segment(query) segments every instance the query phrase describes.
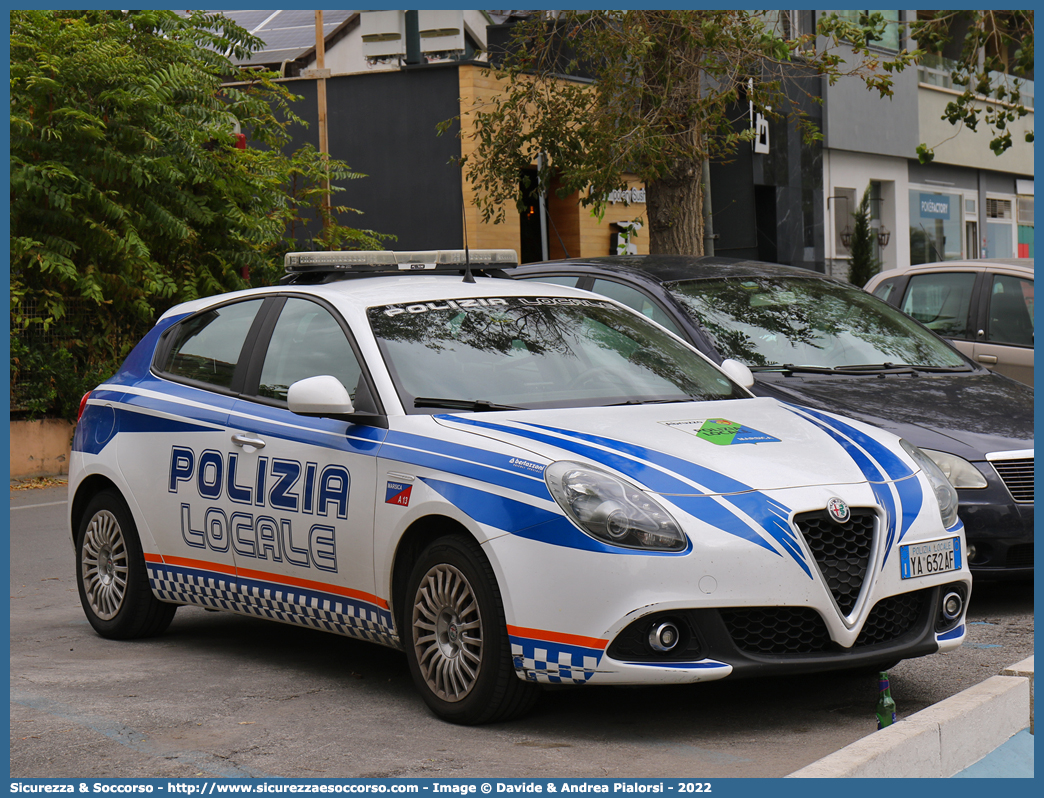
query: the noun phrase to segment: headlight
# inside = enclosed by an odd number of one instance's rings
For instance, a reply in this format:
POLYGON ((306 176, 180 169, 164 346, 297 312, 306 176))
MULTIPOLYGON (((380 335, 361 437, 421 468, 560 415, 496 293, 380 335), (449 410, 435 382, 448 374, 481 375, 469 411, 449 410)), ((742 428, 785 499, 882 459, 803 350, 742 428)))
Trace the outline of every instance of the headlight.
POLYGON ((635 486, 599 469, 578 463, 566 461, 559 461, 548 466, 545 472, 546 482, 553 496, 569 517, 583 530, 600 541, 621 547, 668 551, 683 551, 687 545, 687 540, 677 523, 663 506, 635 486))
POLYGON ((944 527, 949 528, 955 524, 957 520, 958 497, 956 491, 939 466, 930 457, 917 447, 902 439, 900 442, 905 451, 911 456, 922 471, 932 486, 939 506, 944 527))
POLYGON ((956 488, 986 488, 988 483, 986 479, 978 469, 968 461, 953 454, 938 451, 921 449, 921 451, 936 463, 952 485, 956 488))

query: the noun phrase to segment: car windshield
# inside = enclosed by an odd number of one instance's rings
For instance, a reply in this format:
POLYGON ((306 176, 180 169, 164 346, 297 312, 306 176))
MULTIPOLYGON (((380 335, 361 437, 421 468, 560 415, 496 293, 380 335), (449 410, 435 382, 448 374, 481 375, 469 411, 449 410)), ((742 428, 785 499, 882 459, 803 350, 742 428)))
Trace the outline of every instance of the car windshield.
POLYGON ((969 365, 954 351, 901 312, 867 293, 826 279, 810 278, 749 277, 719 280, 689 280, 670 283, 667 287, 708 333, 723 356, 738 359, 754 369, 788 365, 829 369, 868 367, 912 366, 945 369, 965 369, 969 365))
POLYGON ((524 408, 576 407, 739 398, 748 395, 708 362, 658 326, 633 313, 606 301, 540 296, 474 299, 462 298, 429 303, 373 307, 368 310, 369 321, 406 410, 410 413, 430 413, 438 409, 479 411, 524 408))

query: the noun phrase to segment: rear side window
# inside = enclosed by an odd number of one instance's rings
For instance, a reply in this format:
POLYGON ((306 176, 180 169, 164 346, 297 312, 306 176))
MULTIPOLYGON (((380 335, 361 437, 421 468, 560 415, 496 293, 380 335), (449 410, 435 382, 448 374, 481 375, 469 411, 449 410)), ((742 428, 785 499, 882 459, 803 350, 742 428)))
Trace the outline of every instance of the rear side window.
POLYGON ((990 295, 989 323, 987 333, 987 340, 991 342, 1028 346, 1033 346, 1034 325, 1033 320, 1033 281, 1007 275, 994 275, 990 295))
POLYGON ((183 321, 173 331, 174 338, 159 368, 168 376, 185 379, 225 389, 231 388, 234 373, 250 329, 264 300, 257 299, 224 306, 206 311, 183 321))
POLYGON ((873 295, 891 304, 895 304, 893 294, 897 283, 893 280, 888 280, 883 282, 873 291, 873 295))
POLYGON ((941 336, 962 339, 972 339, 968 325, 970 306, 977 274, 970 272, 945 273, 914 275, 910 279, 902 310, 941 336))

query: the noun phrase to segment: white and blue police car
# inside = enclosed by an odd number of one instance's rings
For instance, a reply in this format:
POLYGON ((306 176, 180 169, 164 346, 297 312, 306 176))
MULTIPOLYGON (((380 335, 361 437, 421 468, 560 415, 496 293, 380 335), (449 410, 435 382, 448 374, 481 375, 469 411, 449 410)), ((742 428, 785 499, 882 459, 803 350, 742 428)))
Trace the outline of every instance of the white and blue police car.
POLYGON ((290 253, 282 284, 187 302, 166 312, 113 377, 84 397, 74 438, 69 480, 70 518, 81 603, 96 632, 111 639, 159 635, 182 604, 217 609, 320 629, 404 650, 416 685, 435 714, 455 723, 479 723, 519 716, 534 704, 541 684, 662 684, 888 665, 961 645, 971 584, 955 491, 932 460, 904 441, 856 421, 749 394, 744 366, 727 363, 723 371, 673 334, 614 301, 565 287, 506 279, 498 269, 516 262, 510 250, 290 253))

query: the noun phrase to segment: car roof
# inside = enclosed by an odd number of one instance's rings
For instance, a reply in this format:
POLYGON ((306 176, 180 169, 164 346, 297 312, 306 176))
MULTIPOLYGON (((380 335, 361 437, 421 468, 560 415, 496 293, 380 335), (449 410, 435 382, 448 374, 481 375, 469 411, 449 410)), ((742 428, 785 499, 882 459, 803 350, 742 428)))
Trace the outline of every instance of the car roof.
POLYGON ((189 301, 173 307, 163 314, 164 318, 189 314, 232 300, 266 296, 273 294, 293 294, 313 296, 324 299, 341 309, 363 312, 369 307, 389 305, 435 302, 450 299, 484 298, 518 296, 558 296, 594 299, 589 292, 558 285, 517 281, 500 277, 476 277, 474 283, 465 283, 460 275, 407 273, 403 275, 379 276, 363 276, 317 284, 291 284, 243 290, 189 301))
POLYGON ((659 255, 629 255, 621 256, 581 257, 527 264, 507 271, 510 275, 522 275, 536 272, 549 274, 558 271, 584 272, 588 266, 593 271, 626 275, 642 275, 656 282, 664 283, 695 279, 714 279, 744 277, 786 277, 830 279, 824 275, 808 269, 752 260, 713 256, 659 255))
POLYGON ((932 272, 942 270, 988 270, 992 267, 999 267, 1003 270, 1025 273, 1032 278, 1034 258, 993 258, 991 259, 960 259, 918 264, 909 264, 881 272, 879 276, 888 276, 896 274, 910 274, 920 272, 932 272))

